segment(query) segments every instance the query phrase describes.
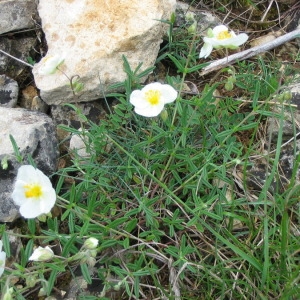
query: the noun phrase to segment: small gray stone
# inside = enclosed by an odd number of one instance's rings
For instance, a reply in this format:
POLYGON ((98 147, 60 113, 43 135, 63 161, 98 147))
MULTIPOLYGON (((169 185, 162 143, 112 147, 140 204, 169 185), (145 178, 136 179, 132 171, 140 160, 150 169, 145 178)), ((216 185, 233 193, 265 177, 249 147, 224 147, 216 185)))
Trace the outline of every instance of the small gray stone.
MULTIPOLYGON (((54 122, 56 125, 63 124, 78 129, 81 127, 80 118, 74 109, 68 106, 60 105, 51 105, 51 115, 54 122)), ((101 102, 97 100, 95 101, 79 103, 75 105, 82 113, 87 119, 93 122, 98 124, 104 117, 106 113, 101 102)))
POLYGON ((0 0, 0 34, 12 31, 19 30, 27 28, 33 28, 35 25, 34 19, 37 15, 37 9, 35 0, 0 0))
POLYGON ((201 11, 188 4, 181 1, 177 1, 176 8, 176 13, 175 30, 178 30, 178 28, 185 28, 184 30, 190 26, 193 22, 197 22, 197 31, 200 35, 206 33, 207 28, 212 28, 222 23, 220 19, 216 16, 207 11, 201 11))
POLYGON ((0 106, 11 108, 15 107, 17 103, 19 91, 18 83, 14 80, 4 75, 0 75, 0 106))
MULTIPOLYGON (((24 62, 28 63, 28 58, 34 56, 35 52, 34 48, 38 40, 34 37, 27 37, 12 39, 5 37, 0 37, 0 49, 24 62)), ((24 64, 0 52, 0 74, 5 74, 10 77, 16 80, 18 80, 19 75, 22 79, 27 76, 23 71, 31 72, 31 68, 24 64)))

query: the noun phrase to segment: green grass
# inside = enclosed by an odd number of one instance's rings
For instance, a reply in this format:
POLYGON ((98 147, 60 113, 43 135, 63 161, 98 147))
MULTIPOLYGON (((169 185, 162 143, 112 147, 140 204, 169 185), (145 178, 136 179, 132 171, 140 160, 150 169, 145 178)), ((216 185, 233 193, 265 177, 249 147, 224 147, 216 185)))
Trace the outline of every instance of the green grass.
MULTIPOLYGON (((64 126, 60 128, 83 138, 89 157, 80 157, 74 151, 70 165, 57 171, 55 175, 58 198, 57 204, 62 213, 41 223, 31 221, 24 227, 22 237, 28 244, 21 252, 21 258, 7 274, 11 273, 24 280, 30 273, 49 295, 54 285, 60 287, 55 277, 68 271, 74 277, 73 268, 81 262, 76 256, 85 238, 91 236, 96 237, 99 241, 96 269, 93 279, 104 284, 98 295, 86 295, 83 291, 79 299, 180 299, 238 299, 296 299, 300 293, 299 282, 299 208, 298 204, 299 187, 296 183, 296 175, 300 159, 296 153, 293 174, 285 190, 275 188, 271 194, 270 186, 278 178, 278 164, 280 157, 284 111, 290 106, 275 101, 284 90, 279 84, 280 72, 275 58, 271 60, 259 57, 254 61, 243 61, 230 68, 222 70, 206 84, 200 83, 196 73, 206 64, 197 64, 196 38, 178 42, 175 35, 162 51, 158 60, 169 65, 177 76, 167 75, 164 80, 179 90, 179 96, 175 103, 167 106, 167 114, 164 119, 160 117, 147 119, 135 114, 129 102, 131 90, 141 87, 140 79, 153 70, 141 71, 141 66, 132 71, 128 62, 124 57, 124 70, 128 75, 124 85, 125 94, 117 93, 106 96, 117 98, 116 104, 107 108, 112 112, 97 125, 86 119, 75 105, 70 105, 82 119, 83 131, 64 126), (38 240, 42 244, 58 244, 61 248, 61 257, 47 263, 28 266, 28 258, 38 240), (247 188, 247 169, 253 165, 257 154, 268 163, 269 175, 259 191, 252 191, 247 188), (277 117, 280 126, 276 145, 269 145, 268 153, 261 151, 262 127, 269 116, 277 117), (194 80, 199 87, 199 94, 188 94, 183 91, 185 80, 194 80), (224 89, 226 83, 234 77, 231 91, 224 89), (276 113, 272 110, 275 104, 277 108, 276 113), (217 91, 223 95, 216 98, 217 91)), ((87 282, 92 282, 88 264, 82 264, 81 270, 87 282)), ((15 289, 17 299, 24 299, 24 295, 31 287, 25 284, 23 289, 15 289)), ((5 250, 9 249, 8 234, 2 225, 2 233, 5 250)), ((6 283, 2 277, 2 289, 11 285, 8 278, 6 283)))

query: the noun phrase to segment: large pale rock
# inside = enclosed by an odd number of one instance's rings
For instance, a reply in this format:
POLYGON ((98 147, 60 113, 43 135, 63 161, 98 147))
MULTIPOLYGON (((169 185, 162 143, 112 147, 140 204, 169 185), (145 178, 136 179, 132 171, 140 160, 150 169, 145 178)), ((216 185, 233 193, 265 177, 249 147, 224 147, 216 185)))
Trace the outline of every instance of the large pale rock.
POLYGON ((27 28, 32 28, 36 25, 34 19, 37 14, 36 7, 36 0, 0 0, 0 34, 12 31, 19 30, 27 28))
MULTIPOLYGON (((162 38, 166 30, 166 24, 159 21, 168 19, 175 8, 176 0, 55 0, 51 1, 45 0, 39 0, 38 11, 42 21, 42 27, 45 34, 48 46, 47 57, 58 55, 66 55, 65 61, 60 67, 65 74, 69 76, 79 75, 84 85, 84 89, 79 100, 83 102, 101 98, 111 84, 124 81, 126 77, 123 68, 122 55, 126 56, 132 68, 137 67, 139 63, 143 63, 142 70, 154 65, 162 38)), ((69 81, 63 73, 59 71, 52 75, 41 75, 41 63, 35 65, 33 72, 37 86, 41 91, 41 97, 48 104, 59 104, 74 101, 70 88, 69 81)))
POLYGON ((0 167, 0 222, 12 222, 18 215, 18 209, 14 204, 11 195, 13 188, 13 184, 20 164, 15 155, 12 144, 8 135, 12 135, 15 140, 21 155, 24 158, 22 164, 28 163, 28 156, 31 156, 38 168, 48 175, 54 172, 56 168, 58 154, 57 147, 57 141, 55 133, 55 127, 51 119, 46 115, 42 113, 30 111, 23 109, 0 107, 0 160, 2 164, 0 167), (5 167, 5 160, 7 163, 5 167))

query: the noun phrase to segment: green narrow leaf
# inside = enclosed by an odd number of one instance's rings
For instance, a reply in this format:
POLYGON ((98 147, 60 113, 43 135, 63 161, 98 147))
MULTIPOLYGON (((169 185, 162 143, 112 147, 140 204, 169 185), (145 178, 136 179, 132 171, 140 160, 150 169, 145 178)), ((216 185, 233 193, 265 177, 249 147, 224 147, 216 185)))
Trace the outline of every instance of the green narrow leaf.
POLYGON ((57 274, 60 272, 56 270, 52 270, 49 277, 47 286, 47 295, 49 296, 54 286, 54 284, 57 278, 57 274))
POLYGON ((11 256, 10 247, 10 243, 8 235, 6 231, 4 231, 2 235, 2 240, 5 253, 6 251, 6 256, 9 257, 11 256))
POLYGON ((168 54, 168 56, 173 62, 176 66, 179 71, 183 73, 184 73, 185 69, 184 67, 179 60, 172 55, 170 54, 168 54))
POLYGON ((200 64, 193 67, 187 69, 187 73, 191 73, 203 68, 209 65, 211 63, 202 63, 204 64, 200 64))
POLYGON ((237 254, 247 261, 259 271, 262 272, 263 269, 261 265, 256 258, 246 253, 241 249, 233 244, 227 239, 222 236, 217 232, 207 223, 200 219, 199 219, 204 227, 208 229, 211 233, 215 235, 215 237, 221 241, 230 248, 237 254))
POLYGON ((123 217, 118 219, 117 219, 112 222, 107 226, 110 228, 114 228, 114 229, 118 226, 126 222, 128 219, 127 217, 123 217))
POLYGON ((67 256, 71 251, 71 250, 74 246, 75 238, 76 240, 76 235, 72 235, 64 246, 63 249, 61 256, 66 257, 67 257, 67 256))
POLYGON ((108 240, 101 242, 100 248, 101 250, 107 248, 111 247, 119 243, 117 240, 108 240))
POLYGON ((252 101, 253 108, 256 108, 257 106, 257 102, 259 99, 261 87, 260 82, 258 79, 256 82, 255 80, 255 91, 253 97, 253 103, 252 101))
POLYGON ((71 210, 68 217, 68 226, 71 234, 75 233, 74 232, 75 226, 74 218, 75 219, 74 213, 71 210))
POLYGON ((87 283, 90 284, 92 283, 92 281, 89 271, 88 265, 85 263, 81 264, 80 265, 81 271, 84 278, 87 283))
POLYGON ((63 272, 65 271, 65 267, 64 266, 60 264, 50 263, 44 263, 44 265, 52 270, 54 270, 58 272, 63 272))
POLYGON ((87 235, 89 234, 88 229, 90 224, 90 220, 86 220, 82 226, 80 230, 80 237, 84 237, 82 236, 87 235))
POLYGON ((18 162, 21 163, 23 159, 23 158, 19 150, 19 147, 18 147, 16 142, 13 136, 10 133, 9 137, 13 147, 14 151, 15 154, 18 162))
POLYGON ((134 218, 130 220, 126 225, 124 229, 126 230, 124 231, 130 232, 135 229, 138 221, 136 218, 134 218))
POLYGON ((139 276, 136 276, 134 279, 134 291, 135 297, 136 299, 140 299, 139 295, 139 291, 140 283, 139 276))
POLYGON ((28 227, 31 234, 34 235, 36 231, 36 226, 35 219, 28 219, 27 224, 28 222, 28 227))
POLYGON ((21 255, 21 264, 24 268, 25 267, 27 263, 29 258, 31 255, 33 251, 33 241, 31 238, 27 243, 26 247, 23 253, 23 255, 21 255))

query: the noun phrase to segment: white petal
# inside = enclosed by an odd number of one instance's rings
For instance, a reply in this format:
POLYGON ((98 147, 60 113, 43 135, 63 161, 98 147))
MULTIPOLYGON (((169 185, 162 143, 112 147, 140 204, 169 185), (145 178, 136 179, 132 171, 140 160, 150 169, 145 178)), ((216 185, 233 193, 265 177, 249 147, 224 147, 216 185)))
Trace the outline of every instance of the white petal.
POLYGON ((33 177, 35 178, 36 177, 36 173, 35 170, 36 170, 33 166, 29 165, 23 165, 18 169, 17 180, 22 180, 26 182, 28 182, 29 179, 33 177))
POLYGON ((46 261, 50 259, 54 256, 54 254, 51 248, 47 246, 44 248, 39 246, 37 249, 35 249, 31 256, 30 255, 29 260, 36 261, 46 261))
POLYGON ((138 90, 135 90, 131 93, 130 98, 130 103, 134 106, 143 108, 148 106, 148 103, 144 97, 144 93, 142 91, 138 90))
POLYGON ((212 47, 211 43, 206 43, 206 41, 201 49, 199 56, 199 58, 207 58, 209 56, 213 49, 213 45, 212 47))
POLYGON ((51 189, 47 189, 43 190, 43 196, 40 198, 39 203, 40 209, 39 209, 41 213, 39 214, 46 214, 50 212, 54 205, 56 201, 56 194, 54 189, 53 188, 51 189))
POLYGON ((239 46, 243 44, 248 40, 249 36, 246 34, 244 33, 240 33, 242 34, 237 35, 234 40, 235 44, 234 44, 235 46, 239 46))
POLYGON ((214 36, 216 36, 220 33, 226 31, 228 31, 228 27, 224 25, 219 25, 215 27, 214 27, 212 31, 214 36))
POLYGON ((135 107, 134 111, 138 114, 145 117, 153 117, 158 116, 161 112, 163 110, 164 106, 163 102, 160 102, 160 103, 154 106, 150 105, 148 107, 141 109, 139 107, 135 107))
POLYGON ((176 99, 178 94, 176 90, 171 86, 167 84, 165 84, 161 86, 161 91, 163 99, 165 104, 168 103, 174 102, 176 99))
POLYGON ((161 90, 162 86, 162 84, 158 82, 154 82, 149 84, 148 84, 144 87, 143 87, 141 91, 144 93, 150 90, 161 90))
POLYGON ((3 250, 1 253, 0 251, 0 277, 1 277, 4 271, 6 258, 6 254, 3 250))
POLYGON ((19 182, 16 182, 15 185, 12 195, 12 198, 15 204, 19 206, 21 206, 27 199, 25 197, 25 192, 23 186, 24 185, 19 182))
POLYGON ((224 45, 224 41, 226 41, 229 39, 224 40, 220 40, 215 38, 209 38, 205 37, 203 40, 205 41, 203 42, 210 44, 212 48, 220 47, 224 45))
POLYGON ((48 55, 42 59, 41 64, 39 71, 40 74, 44 75, 48 75, 52 74, 56 72, 58 66, 62 64, 64 62, 65 58, 64 56, 57 56, 59 55, 52 56, 48 55))
POLYGON ((37 217, 43 213, 40 208, 40 206, 38 202, 36 202, 40 200, 36 200, 28 199, 20 208, 20 213, 24 218, 28 218, 28 219, 37 217))

